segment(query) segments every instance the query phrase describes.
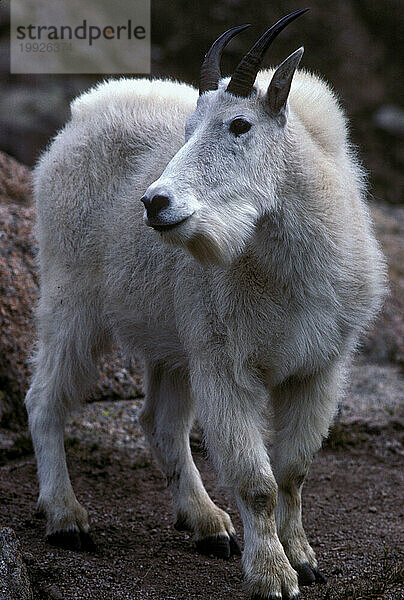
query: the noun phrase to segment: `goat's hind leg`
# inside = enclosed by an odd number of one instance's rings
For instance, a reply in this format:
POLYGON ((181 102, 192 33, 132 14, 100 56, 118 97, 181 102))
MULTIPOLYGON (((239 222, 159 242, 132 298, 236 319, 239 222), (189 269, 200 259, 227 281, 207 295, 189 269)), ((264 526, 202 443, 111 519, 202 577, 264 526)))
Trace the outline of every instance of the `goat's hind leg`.
POLYGON ((301 494, 303 483, 314 454, 320 448, 323 437, 327 435, 329 425, 335 412, 338 396, 339 368, 332 366, 327 370, 314 374, 303 379, 291 378, 273 390, 271 394, 274 409, 275 440, 273 461, 274 471, 278 485, 278 499, 275 513, 279 537, 291 564, 298 573, 300 585, 309 585, 315 582, 322 583, 326 580, 319 570, 315 554, 308 541, 302 524, 301 503, 301 494))
POLYGON ((93 317, 90 311, 86 314, 77 307, 75 315, 69 314, 63 305, 45 308, 43 301, 39 311, 39 343, 34 359, 34 372, 31 386, 26 397, 26 404, 31 434, 36 456, 40 491, 38 503, 38 509, 45 513, 47 520, 47 538, 50 543, 77 550, 92 550, 94 545, 90 536, 87 512, 76 499, 70 480, 66 462, 64 443, 64 431, 65 421, 71 409, 87 396, 96 375, 95 356, 105 345, 101 335, 95 335, 93 317))
POLYGON ((189 435, 194 419, 193 403, 190 395, 188 375, 184 370, 169 371, 159 364, 147 364, 145 372, 146 392, 145 404, 140 417, 140 421, 155 456, 165 475, 174 500, 176 516, 176 529, 192 530, 197 548, 201 553, 215 555, 222 558, 227 558, 232 554, 240 554, 233 526, 229 515, 214 504, 205 490, 199 473, 193 461, 189 443, 189 435))

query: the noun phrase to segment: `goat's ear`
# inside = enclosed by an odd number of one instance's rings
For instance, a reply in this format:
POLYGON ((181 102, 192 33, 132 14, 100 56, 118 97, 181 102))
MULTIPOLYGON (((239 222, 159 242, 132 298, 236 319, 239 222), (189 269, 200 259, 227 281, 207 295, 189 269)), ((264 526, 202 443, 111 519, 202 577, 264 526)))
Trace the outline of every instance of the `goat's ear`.
POLYGON ((267 109, 271 114, 278 115, 284 112, 289 94, 293 76, 299 64, 304 52, 304 48, 301 47, 284 60, 276 70, 273 76, 267 91, 266 98, 265 97, 267 109))

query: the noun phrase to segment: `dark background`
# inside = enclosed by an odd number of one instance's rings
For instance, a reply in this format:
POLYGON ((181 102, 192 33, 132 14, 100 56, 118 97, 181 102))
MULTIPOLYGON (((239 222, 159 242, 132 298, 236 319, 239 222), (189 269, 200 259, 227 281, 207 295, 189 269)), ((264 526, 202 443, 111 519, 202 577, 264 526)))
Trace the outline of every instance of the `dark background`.
MULTIPOLYGON (((403 96, 402 41, 404 6, 400 0, 341 0, 334 2, 312 0, 308 3, 298 0, 230 0, 218 1, 152 0, 152 77, 171 77, 197 84, 200 64, 206 51, 217 36, 228 28, 238 24, 251 23, 252 27, 230 43, 223 59, 222 74, 230 74, 240 58, 265 29, 286 13, 309 5, 312 9, 283 32, 268 53, 265 66, 276 65, 300 45, 306 46, 302 66, 321 75, 334 87, 350 119, 352 140, 359 148, 363 163, 370 172, 370 192, 375 199, 397 204, 402 202, 401 191, 403 180, 404 151, 401 143, 404 131, 404 112, 399 111, 403 96)), ((32 165, 49 139, 63 124, 69 116, 69 102, 77 94, 105 76, 34 75, 9 75, 9 14, 7 2, 0 3, 0 148, 25 164, 32 165)))

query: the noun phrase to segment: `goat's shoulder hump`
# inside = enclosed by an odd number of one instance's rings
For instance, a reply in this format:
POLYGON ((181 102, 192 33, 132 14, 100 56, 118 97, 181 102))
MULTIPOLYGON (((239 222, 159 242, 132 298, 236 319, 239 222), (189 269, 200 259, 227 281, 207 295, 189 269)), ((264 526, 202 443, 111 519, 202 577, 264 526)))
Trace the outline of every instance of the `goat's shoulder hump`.
POLYGON ((158 106, 170 108, 175 106, 194 105, 198 94, 197 90, 190 85, 167 79, 141 79, 122 78, 103 81, 73 100, 71 104, 72 119, 88 118, 92 115, 112 110, 116 111, 125 110, 146 103, 151 106, 158 106))
MULTIPOLYGON (((319 76, 304 70, 299 70, 295 74, 292 84, 289 99, 290 108, 303 124, 310 136, 327 152, 338 153, 345 145, 347 137, 347 120, 336 95, 328 84, 319 76)), ((261 83, 260 87, 268 86, 275 69, 260 72, 261 83)))

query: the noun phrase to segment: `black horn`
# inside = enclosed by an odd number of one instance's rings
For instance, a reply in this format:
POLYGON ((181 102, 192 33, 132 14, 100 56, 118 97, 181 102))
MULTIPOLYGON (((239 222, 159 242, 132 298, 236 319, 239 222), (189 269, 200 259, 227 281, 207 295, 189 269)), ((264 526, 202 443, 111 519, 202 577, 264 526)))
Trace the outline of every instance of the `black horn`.
POLYGON ((248 97, 251 93, 257 74, 260 69, 263 57, 266 51, 272 42, 281 31, 292 21, 310 9, 304 8, 287 15, 281 19, 264 33, 247 54, 243 58, 238 65, 226 89, 226 91, 238 96, 244 97, 248 97))
POLYGON ((219 80, 221 78, 220 67, 220 60, 223 49, 234 36, 250 26, 249 24, 245 25, 239 26, 230 29, 224 33, 214 42, 209 50, 206 54, 200 71, 200 79, 199 92, 200 96, 204 92, 217 89, 219 80))

